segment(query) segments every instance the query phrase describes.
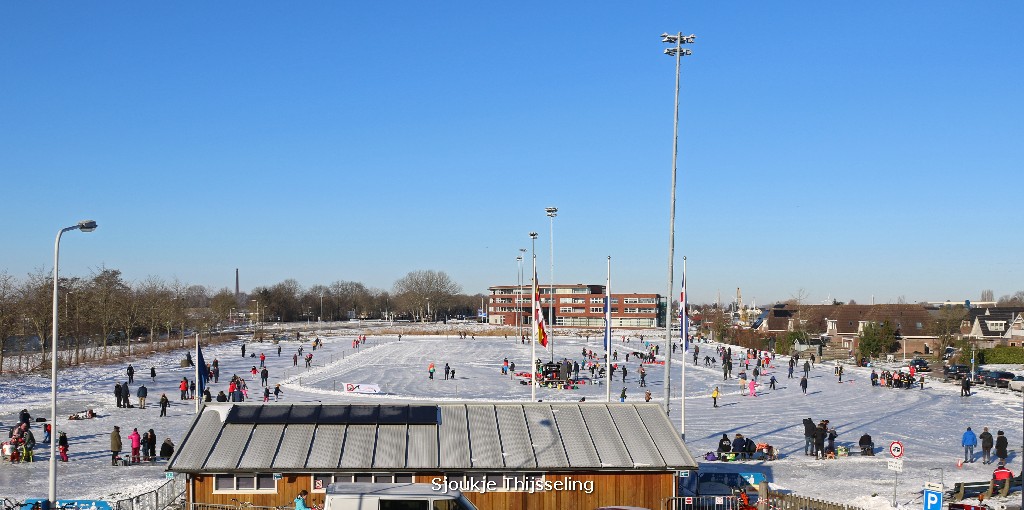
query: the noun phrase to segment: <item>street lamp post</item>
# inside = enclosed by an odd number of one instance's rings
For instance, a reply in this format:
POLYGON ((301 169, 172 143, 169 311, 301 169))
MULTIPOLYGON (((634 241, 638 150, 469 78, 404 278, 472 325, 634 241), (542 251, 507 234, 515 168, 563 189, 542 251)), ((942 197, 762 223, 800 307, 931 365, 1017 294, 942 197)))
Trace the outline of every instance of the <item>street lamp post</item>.
POLYGON ((558 209, 555 207, 545 207, 546 214, 549 218, 550 228, 549 234, 550 248, 550 274, 551 280, 549 288, 549 322, 551 329, 550 341, 551 345, 550 351, 551 357, 551 362, 553 362, 554 356, 554 343, 555 319, 553 310, 555 301, 554 292, 554 279, 553 238, 553 220, 557 215, 558 209))
POLYGON ((318 317, 318 323, 322 321, 323 313, 323 301, 324 293, 322 290, 320 293, 320 313, 318 317))
MULTIPOLYGON (((681 56, 691 55, 691 50, 682 48, 682 44, 692 44, 695 40, 695 35, 685 36, 680 32, 674 35, 662 33, 662 42, 674 44, 674 47, 666 48, 663 53, 676 57, 676 68, 673 147, 671 185, 669 253, 668 262, 668 291, 666 295, 666 346, 665 383, 664 394, 666 415, 670 410, 671 384, 672 326, 671 303, 673 293, 676 196, 678 146, 679 93, 681 56)), ((681 398, 685 399, 685 380, 681 382, 683 394, 681 398)), ((681 430, 682 435, 685 440, 685 431, 681 430)), ((685 338, 683 344, 685 346, 685 338)))
POLYGON ((78 230, 89 233, 97 229, 97 223, 92 220, 83 220, 74 226, 63 228, 56 235, 54 250, 52 321, 51 367, 51 414, 50 418, 51 432, 50 444, 48 501, 51 508, 56 508, 56 459, 57 453, 56 449, 58 433, 56 425, 57 413, 57 375, 58 359, 57 355, 58 343, 58 285, 59 263, 59 247, 62 234, 67 231, 78 230))

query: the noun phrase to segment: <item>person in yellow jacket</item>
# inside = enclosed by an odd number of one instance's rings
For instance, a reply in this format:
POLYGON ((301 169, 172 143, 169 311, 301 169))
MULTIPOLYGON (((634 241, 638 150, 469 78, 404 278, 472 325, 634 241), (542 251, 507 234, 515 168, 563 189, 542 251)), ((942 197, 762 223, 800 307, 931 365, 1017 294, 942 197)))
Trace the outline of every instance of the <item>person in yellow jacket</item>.
POLYGON ((713 391, 711 395, 713 400, 714 406, 715 408, 719 407, 717 405, 717 399, 720 395, 719 388, 716 386, 713 391))

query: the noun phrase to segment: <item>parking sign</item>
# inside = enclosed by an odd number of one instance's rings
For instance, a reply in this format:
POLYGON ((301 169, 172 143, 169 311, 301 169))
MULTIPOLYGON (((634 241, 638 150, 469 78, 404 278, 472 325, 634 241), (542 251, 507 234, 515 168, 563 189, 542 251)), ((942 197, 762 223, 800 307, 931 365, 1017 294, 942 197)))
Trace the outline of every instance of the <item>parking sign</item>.
POLYGON ((942 492, 934 490, 926 489, 923 492, 923 496, 924 510, 942 510, 942 492))

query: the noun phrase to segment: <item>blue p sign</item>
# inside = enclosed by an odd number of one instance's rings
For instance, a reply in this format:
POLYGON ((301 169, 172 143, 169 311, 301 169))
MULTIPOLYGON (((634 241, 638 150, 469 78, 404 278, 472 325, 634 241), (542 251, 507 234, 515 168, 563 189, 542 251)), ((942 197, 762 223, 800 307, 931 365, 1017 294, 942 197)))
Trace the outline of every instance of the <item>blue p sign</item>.
POLYGON ((942 510, 942 493, 938 491, 925 489, 923 492, 923 496, 924 510, 942 510))

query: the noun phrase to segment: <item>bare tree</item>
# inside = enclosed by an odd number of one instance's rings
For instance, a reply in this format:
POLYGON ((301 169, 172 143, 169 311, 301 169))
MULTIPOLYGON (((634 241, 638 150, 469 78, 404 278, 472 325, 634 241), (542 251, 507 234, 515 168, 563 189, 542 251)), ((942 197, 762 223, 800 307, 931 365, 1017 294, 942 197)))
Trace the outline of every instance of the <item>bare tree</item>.
POLYGON ((0 273, 0 374, 3 374, 4 361, 7 349, 8 339, 13 336, 18 319, 17 307, 16 284, 14 278, 5 271, 0 273))
POLYGON ((981 291, 980 301, 985 302, 990 302, 995 301, 994 294, 993 290, 989 289, 986 289, 981 291))
POLYGON ((434 310, 444 309, 450 305, 453 297, 461 292, 461 286, 455 282, 443 271, 425 270, 411 272, 395 282, 393 289, 395 296, 402 307, 408 311, 425 318, 425 312, 429 310, 432 316, 434 310))
POLYGON ((98 273, 94 271, 90 283, 90 300, 88 304, 88 312, 96 322, 97 329, 102 338, 103 346, 103 357, 107 358, 109 341, 115 332, 119 314, 119 303, 123 302, 122 296, 129 288, 123 280, 120 271, 101 267, 98 273))

